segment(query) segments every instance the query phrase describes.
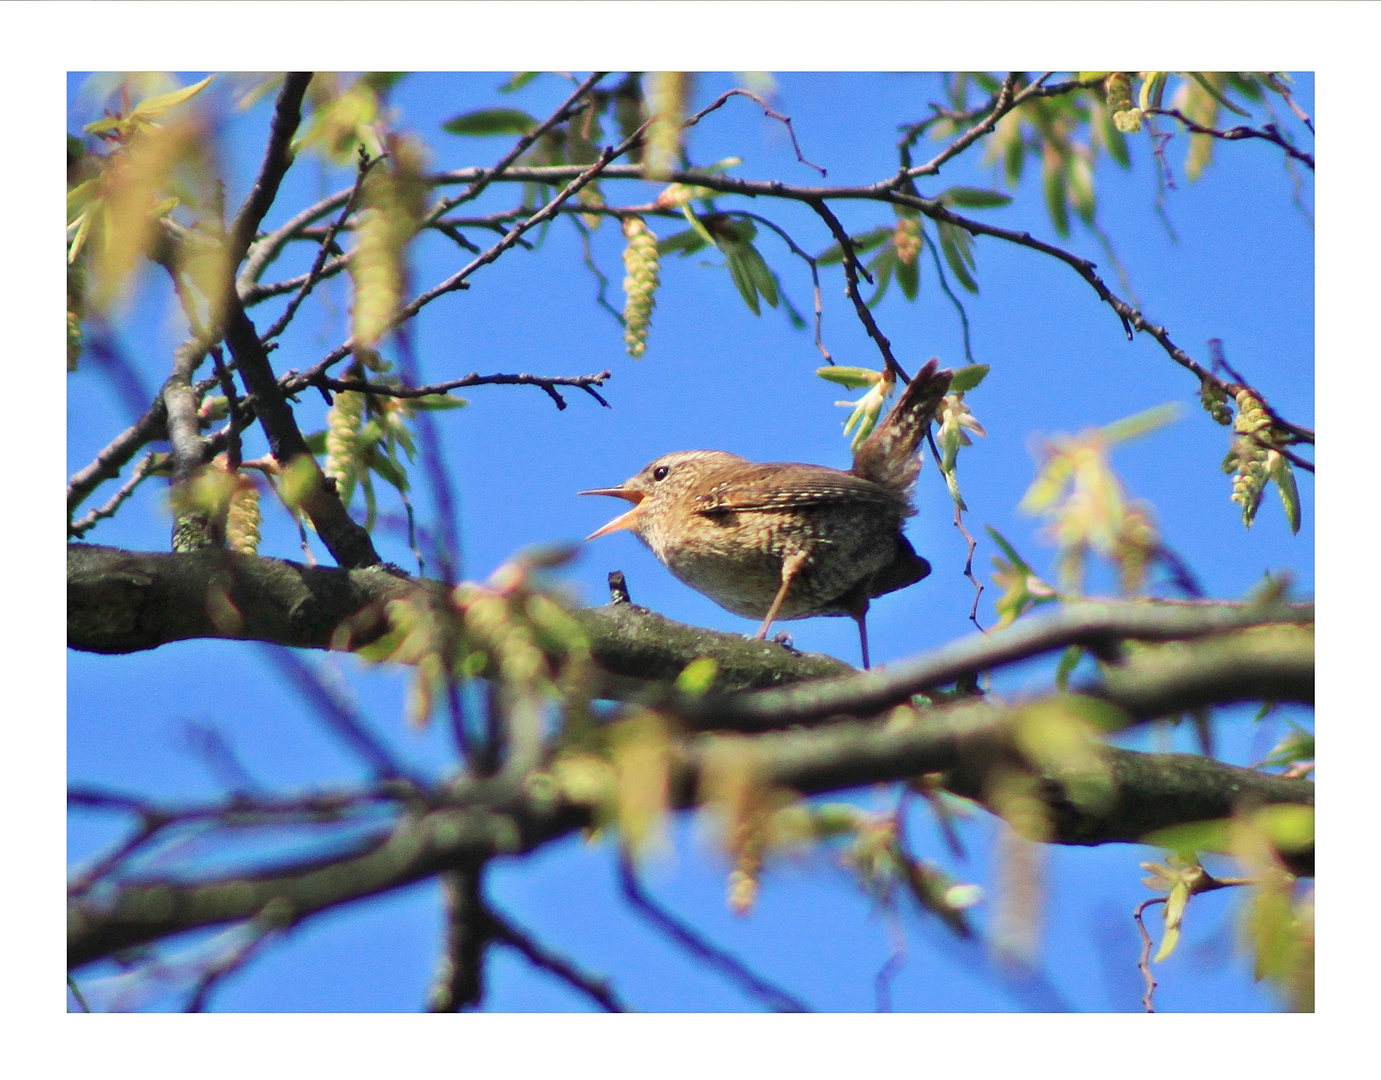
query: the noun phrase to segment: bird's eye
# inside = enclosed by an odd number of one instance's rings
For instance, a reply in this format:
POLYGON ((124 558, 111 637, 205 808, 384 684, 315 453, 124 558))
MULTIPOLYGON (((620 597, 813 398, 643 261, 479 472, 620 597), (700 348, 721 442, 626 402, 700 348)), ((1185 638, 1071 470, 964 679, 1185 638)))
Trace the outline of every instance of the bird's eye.
POLYGON ((658 466, 653 472, 653 481, 661 481, 668 475, 669 469, 667 466, 658 466))

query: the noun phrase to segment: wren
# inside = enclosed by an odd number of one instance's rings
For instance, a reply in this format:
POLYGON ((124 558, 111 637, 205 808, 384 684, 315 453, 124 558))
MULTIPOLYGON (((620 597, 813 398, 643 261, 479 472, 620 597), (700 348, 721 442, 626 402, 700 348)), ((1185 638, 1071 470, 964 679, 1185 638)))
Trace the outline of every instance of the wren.
POLYGON ((634 532, 676 577, 733 613, 763 620, 756 636, 764 639, 773 622, 819 616, 850 616, 858 624, 864 668, 870 666, 865 616, 871 599, 913 584, 930 574, 930 564, 916 552, 901 530, 904 519, 916 513, 911 496, 920 465, 916 451, 948 389, 953 374, 932 360, 912 380, 884 420, 860 443, 849 471, 802 463, 755 463, 730 453, 707 449, 664 454, 618 487, 589 490, 578 494, 615 496, 635 505, 590 535, 587 541, 623 528, 634 532))

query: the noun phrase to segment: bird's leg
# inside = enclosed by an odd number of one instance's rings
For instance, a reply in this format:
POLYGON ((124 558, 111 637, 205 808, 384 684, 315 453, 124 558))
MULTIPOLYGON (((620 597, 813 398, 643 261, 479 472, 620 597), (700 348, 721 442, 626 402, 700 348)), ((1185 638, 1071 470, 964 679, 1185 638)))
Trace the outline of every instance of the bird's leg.
POLYGON ((859 632, 862 657, 862 668, 867 671, 870 667, 869 649, 866 626, 866 616, 867 606, 865 601, 865 606, 853 616, 857 624, 859 632))
POLYGON ((781 584, 777 593, 756 636, 757 639, 765 639, 767 633, 786 597, 795 575, 806 560, 806 552, 798 551, 786 556, 783 560, 781 571, 781 584))

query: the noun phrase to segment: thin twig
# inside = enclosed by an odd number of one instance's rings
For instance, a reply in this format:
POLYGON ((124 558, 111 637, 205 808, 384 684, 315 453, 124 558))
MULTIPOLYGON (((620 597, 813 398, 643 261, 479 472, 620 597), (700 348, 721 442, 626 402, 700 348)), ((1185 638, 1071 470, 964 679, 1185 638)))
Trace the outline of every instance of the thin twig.
POLYGON ((844 255, 843 264, 846 277, 846 289, 860 320, 877 345, 889 370, 903 383, 910 383, 910 378, 899 364, 892 352, 890 341, 881 331, 861 295, 858 283, 858 270, 862 271, 867 276, 859 261, 851 239, 837 218, 822 199, 805 200, 825 222, 842 248, 844 255))
POLYGON ((602 271, 594 260, 591 242, 591 230, 578 215, 570 217, 582 240, 583 264, 596 278, 598 285, 596 299, 597 305, 607 311, 616 321, 621 328, 626 326, 626 321, 621 313, 610 304, 607 298, 607 291, 611 281, 602 271))
POLYGON ((474 180, 466 190, 459 195, 440 201, 423 217, 422 227, 430 225, 455 206, 474 199, 505 172, 519 157, 547 132, 582 108, 582 100, 592 88, 609 73, 593 72, 552 115, 521 138, 496 165, 474 180))
POLYGON ((1177 120, 1190 132, 1226 141, 1249 139, 1260 139, 1274 144, 1286 151, 1289 157, 1302 163, 1313 171, 1315 166, 1314 156, 1298 149, 1285 138, 1274 123, 1266 124, 1263 130, 1241 125, 1225 130, 1216 129, 1199 124, 1178 109, 1151 109, 1145 111, 1149 114, 1168 116, 1177 120))
POLYGON ((766 101, 754 92, 739 87, 726 92, 705 108, 687 119, 682 125, 682 129, 687 129, 697 124, 705 116, 721 107, 732 97, 741 96, 751 99, 764 109, 765 114, 769 117, 783 122, 787 130, 799 162, 815 170, 824 178, 827 174, 826 169, 806 159, 801 150, 790 118, 773 110, 766 101))
POLYGON ((300 287, 278 319, 261 336, 261 340, 266 342, 278 337, 290 323, 298 308, 322 277, 325 265, 334 245, 336 236, 358 203, 367 175, 384 157, 369 158, 362 147, 354 186, 344 208, 327 230, 321 242, 312 266, 302 282, 300 287))
POLYGON ((161 457, 151 450, 136 467, 129 480, 102 506, 90 512, 68 526, 68 535, 80 539, 101 520, 113 517, 117 510, 134 492, 142 481, 153 472, 161 457))
POLYGON ((822 338, 822 303, 817 260, 797 245, 788 233, 774 222, 763 216, 752 212, 742 211, 731 211, 732 216, 747 218, 766 226, 778 235, 787 245, 791 252, 806 262, 811 272, 813 284, 815 344, 828 364, 833 365, 834 361, 822 338))
MULTIPOLYGON (((298 383, 294 373, 288 373, 280 383, 285 393, 296 393, 308 385, 336 391, 352 391, 405 399, 413 399, 444 394, 453 389, 482 385, 530 385, 540 387, 552 395, 555 386, 575 387, 590 393, 602 406, 609 407, 608 402, 591 387, 600 386, 612 376, 608 369, 596 374, 579 376, 535 376, 524 373, 486 375, 482 376, 475 372, 454 380, 418 387, 383 384, 353 379, 337 379, 323 375, 298 383)), ((566 408, 565 401, 556 395, 558 408, 566 408)))
POLYGON ((1146 1013, 1154 1013, 1153 994, 1158 984, 1151 972, 1149 960, 1152 940, 1143 922, 1143 912, 1152 905, 1166 903, 1166 897, 1156 897, 1147 900, 1138 905, 1133 913, 1142 941, 1142 946, 1138 966, 1144 977, 1146 984, 1146 991, 1142 1000, 1146 1013))
POLYGON ((368 764, 377 780, 405 779, 421 783, 370 730, 367 723, 348 698, 337 676, 302 659, 296 653, 278 646, 264 645, 264 653, 286 679, 309 703, 328 729, 368 764))
MULTIPOLYGON (((394 315, 385 329, 395 328, 413 317, 425 306, 442 295, 469 287, 467 279, 480 268, 491 263, 520 240, 526 232, 552 218, 564 203, 607 169, 610 163, 640 142, 645 124, 616 147, 605 149, 595 163, 584 168, 547 204, 527 219, 515 226, 496 244, 451 277, 416 297, 394 315)), ((310 369, 305 381, 323 373, 353 351, 355 344, 352 338, 335 349, 310 369)))
POLYGON ((253 924, 243 929, 248 938, 235 948, 208 964, 196 984, 183 1011, 190 1013, 199 1013, 204 1011, 214 990, 228 977, 241 970, 284 929, 280 925, 257 919, 253 924))
POLYGON ((239 267, 260 224, 274 202, 282 179, 293 160, 291 140, 301 122, 301 105, 312 73, 293 72, 286 75, 276 103, 269 138, 258 174, 228 233, 226 251, 228 266, 239 267))
POLYGON ((714 946, 654 901, 642 890, 627 854, 619 856, 619 874, 621 890, 630 904, 660 930, 702 963, 723 973, 743 990, 778 1012, 808 1012, 813 1011, 803 1002, 758 976, 732 955, 714 946))
POLYGON ((962 302, 951 289, 941 261, 937 246, 926 236, 924 242, 930 250, 942 290, 957 310, 961 323, 963 338, 965 358, 971 364, 975 362, 971 349, 970 327, 965 307, 962 302))
POLYGON ((237 285, 243 301, 247 306, 257 302, 255 295, 259 278, 290 240, 302 235, 304 230, 313 223, 348 202, 354 186, 335 193, 302 210, 274 232, 260 236, 255 240, 237 280, 237 285))
POLYGON ((626 1012, 630 1011, 612 991, 609 981, 582 971, 567 959, 551 951, 497 912, 489 909, 487 913, 493 938, 519 952, 533 965, 554 975, 588 997, 607 1012, 626 1012))

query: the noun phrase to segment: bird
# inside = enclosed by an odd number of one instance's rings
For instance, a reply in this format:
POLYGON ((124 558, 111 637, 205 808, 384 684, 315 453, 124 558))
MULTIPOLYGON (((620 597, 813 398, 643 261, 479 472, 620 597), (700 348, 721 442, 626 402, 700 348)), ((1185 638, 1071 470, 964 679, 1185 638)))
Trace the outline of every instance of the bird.
POLYGON ((920 465, 916 452, 949 388, 953 373, 932 360, 910 382, 884 420, 857 447, 850 470, 796 462, 757 463, 718 449, 681 451, 661 456, 619 486, 582 491, 577 494, 612 496, 633 503, 633 507, 590 534, 587 542, 619 530, 631 530, 677 578, 735 614, 763 620, 755 637, 763 640, 774 622, 818 616, 849 616, 857 623, 864 669, 870 666, 866 619, 871 599, 915 584, 932 571, 902 532, 902 521, 916 512, 911 496, 920 465))

